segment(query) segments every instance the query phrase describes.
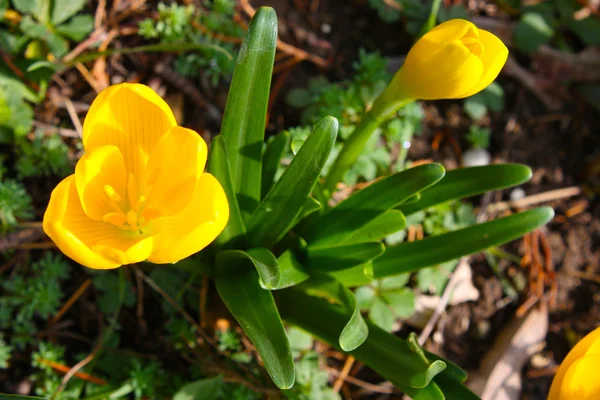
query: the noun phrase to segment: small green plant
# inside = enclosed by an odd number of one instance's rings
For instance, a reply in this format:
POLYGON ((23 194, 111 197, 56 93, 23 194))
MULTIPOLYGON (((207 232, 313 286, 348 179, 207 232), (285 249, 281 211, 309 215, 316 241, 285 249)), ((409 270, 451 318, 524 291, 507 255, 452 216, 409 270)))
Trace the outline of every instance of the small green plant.
POLYGON ((188 53, 179 55, 174 62, 174 67, 177 72, 186 77, 202 80, 207 79, 213 87, 217 86, 222 79, 227 79, 231 76, 235 63, 235 56, 238 48, 233 44, 224 42, 214 36, 222 35, 228 37, 241 37, 242 29, 232 20, 235 12, 235 2, 231 0, 218 0, 216 1, 204 1, 201 8, 197 8, 193 5, 182 6, 176 3, 167 4, 162 2, 158 4, 158 17, 154 19, 148 18, 142 21, 139 26, 139 34, 148 39, 157 39, 162 43, 186 42, 212 44, 218 46, 220 50, 207 46, 194 53, 188 53))
POLYGON ((534 51, 544 44, 551 44, 559 48, 570 50, 568 34, 572 33, 585 45, 595 46, 600 45, 600 21, 591 14, 578 16, 577 12, 581 9, 581 5, 575 0, 565 0, 554 2, 529 3, 524 1, 512 0, 506 3, 515 12, 520 13, 520 19, 513 33, 513 39, 517 47, 524 52, 529 53, 534 51))
POLYGON ((19 274, 13 274, 10 278, 3 281, 1 286, 5 293, 0 299, 0 327, 4 330, 12 329, 12 336, 11 346, 21 348, 26 344, 35 342, 34 335, 37 331, 37 318, 47 319, 57 311, 61 304, 63 294, 60 283, 69 276, 69 265, 62 256, 48 252, 39 260, 31 264, 29 269, 21 269, 19 274))
POLYGON ((19 220, 27 220, 32 218, 32 213, 31 198, 24 187, 17 181, 9 179, 4 179, 0 178, 0 232, 5 233, 18 225, 19 220))
POLYGON ((470 144, 472 148, 479 149, 486 149, 489 147, 490 143, 491 132, 489 128, 480 127, 473 125, 470 128, 468 133, 466 137, 467 140, 470 144))
POLYGON ((70 41, 78 42, 83 40, 91 31, 93 27, 92 15, 81 13, 86 4, 86 0, 57 0, 53 1, 31 0, 0 0, 0 49, 6 56, 7 63, 0 63, 0 143, 11 143, 15 137, 22 137, 31 130, 33 121, 33 111, 31 104, 40 103, 45 97, 48 82, 58 66, 57 61, 68 53, 70 41))
POLYGON ((32 142, 26 138, 17 139, 15 152, 17 156, 17 160, 15 164, 15 169, 20 179, 24 178, 38 176, 46 177, 51 176, 64 177, 72 172, 72 162, 69 155, 69 148, 58 135, 47 136, 37 130, 32 142))
POLYGON ((414 314, 416 303, 416 298, 413 290, 407 287, 410 278, 410 274, 402 274, 397 276, 374 281, 369 285, 362 286, 355 291, 356 301, 361 310, 368 313, 370 321, 385 331, 391 332, 394 324, 398 319, 406 319, 414 314))
POLYGON ((12 353, 13 348, 6 343, 3 338, 2 334, 0 334, 0 369, 7 369, 9 366, 9 364, 12 353))
POLYGON ((489 111, 498 112, 502 111, 504 108, 504 92, 502 88, 498 83, 494 82, 484 90, 468 98, 464 102, 464 110, 471 119, 478 120, 485 116, 489 111))

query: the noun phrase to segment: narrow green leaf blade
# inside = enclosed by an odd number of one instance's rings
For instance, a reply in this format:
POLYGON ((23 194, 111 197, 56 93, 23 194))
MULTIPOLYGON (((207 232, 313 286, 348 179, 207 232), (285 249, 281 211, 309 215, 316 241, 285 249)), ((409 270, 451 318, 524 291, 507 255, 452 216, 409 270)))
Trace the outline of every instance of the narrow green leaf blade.
POLYGON ((380 242, 367 242, 331 247, 308 248, 308 265, 310 269, 321 272, 335 271, 350 268, 373 260, 382 255, 385 251, 385 246, 380 242))
POLYGON ((339 346, 345 351, 351 351, 359 347, 368 338, 368 328, 366 323, 362 316, 353 293, 346 287, 331 277, 323 276, 314 276, 311 280, 307 281, 303 286, 308 293, 322 297, 339 304, 352 314, 339 335, 339 346))
POLYGON ((280 271, 280 279, 277 285, 268 289, 272 290, 283 289, 300 283, 310 278, 310 275, 296 258, 291 250, 286 250, 278 259, 280 271))
POLYGON ((316 126, 288 167, 251 216, 248 222, 248 238, 254 246, 270 248, 281 239, 293 225, 301 211, 315 184, 335 142, 338 129, 338 121, 332 117, 326 117, 316 126))
POLYGON ((380 278, 407 272, 412 272, 422 268, 434 265, 480 251, 492 246, 499 245, 515 239, 530 231, 544 225, 555 215, 551 207, 541 207, 528 211, 514 214, 507 217, 465 228, 444 234, 412 242, 407 242, 392 247, 388 247, 383 255, 373 261, 373 270, 376 278, 380 278))
MULTIPOLYGON (((433 364, 432 370, 428 372, 432 364, 427 363, 416 353, 411 350, 406 341, 382 330, 367 321, 369 335, 362 345, 349 353, 385 378, 389 380, 401 390, 407 392, 414 398, 444 400, 443 396, 432 395, 441 391, 430 388, 438 387, 431 380, 434 370, 440 369, 441 363, 433 364)), ((309 332, 333 346, 339 349, 338 334, 343 328, 351 315, 340 307, 334 306, 324 299, 309 295, 296 289, 289 289, 281 292, 280 301, 280 310, 283 318, 309 332)))
POLYGON ((273 184, 277 170, 280 164, 282 158, 285 153, 286 148, 290 139, 290 135, 288 131, 283 131, 268 142, 263 158, 262 164, 261 195, 263 198, 268 192, 273 184))
POLYGON ((333 277, 337 280, 344 285, 348 287, 353 287, 365 285, 370 283, 373 279, 373 272, 372 261, 364 264, 359 265, 349 268, 341 270, 327 272, 328 275, 333 277))
POLYGON ((294 362, 289 342, 271 292, 260 288, 257 273, 246 258, 240 258, 236 260, 229 256, 222 257, 221 252, 217 258, 218 273, 215 281, 218 292, 228 309, 236 319, 256 348, 264 362, 267 371, 276 385, 282 389, 288 389, 293 386, 295 378, 294 362), (244 272, 241 267, 246 267, 244 272))
POLYGON ((346 238, 342 243, 347 244, 361 243, 380 240, 393 233, 400 231, 406 227, 406 219, 403 214, 403 213, 397 210, 388 210, 370 221, 346 238))
POLYGON ((445 396, 445 400, 481 400, 481 398, 470 390, 470 389, 463 384, 447 377, 448 376, 440 375, 435 379, 435 381, 443 392, 445 396))
POLYGON ((232 181, 226 147, 222 136, 218 135, 212 140, 208 159, 208 170, 221 184, 226 194, 229 205, 229 210, 230 214, 228 223, 223 231, 215 241, 219 244, 223 244, 233 239, 239 238, 243 236, 246 230, 245 226, 237 201, 232 181))
POLYGON ((260 7, 251 21, 245 38, 240 49, 231 84, 223 119, 221 132, 226 142, 232 174, 232 181, 244 219, 250 215, 260 201, 261 189, 261 174, 262 152, 270 85, 277 39, 277 19, 274 9, 267 7, 260 7))
POLYGON ((421 197, 418 201, 399 205, 396 209, 402 211, 406 216, 444 202, 476 195, 489 191, 501 189, 521 184, 529 180, 532 175, 531 169, 525 165, 519 164, 499 164, 492 165, 455 169, 447 172, 443 179, 433 186, 420 193, 421 197))
POLYGON ((439 164, 431 163, 402 171, 380 180, 357 192, 327 212, 319 219, 311 224, 304 233, 305 239, 312 245, 321 246, 340 243, 370 221, 386 211, 440 180, 445 174, 444 168, 439 164))
POLYGON ((308 197, 305 202, 296 220, 293 225, 295 225, 313 213, 317 211, 322 209, 321 203, 312 197, 308 197))

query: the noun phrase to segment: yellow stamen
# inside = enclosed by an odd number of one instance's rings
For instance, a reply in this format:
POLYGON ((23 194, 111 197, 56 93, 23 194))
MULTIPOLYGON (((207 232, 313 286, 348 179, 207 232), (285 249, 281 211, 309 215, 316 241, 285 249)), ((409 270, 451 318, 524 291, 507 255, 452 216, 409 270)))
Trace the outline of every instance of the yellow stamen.
POLYGON ((112 186, 108 185, 104 185, 104 191, 110 200, 112 200, 116 202, 120 202, 121 200, 121 198, 117 192, 116 194, 116 192, 112 186))
POLYGON ((146 197, 144 196, 140 196, 140 197, 135 203, 131 205, 132 210, 136 212, 136 213, 140 211, 140 209, 144 206, 146 201, 146 197))
POLYGON ((118 227, 122 227, 125 223, 127 221, 127 217, 121 212, 111 212, 104 215, 103 218, 104 221, 112 224, 118 227))
POLYGON ((161 211, 155 208, 149 208, 143 210, 142 215, 146 221, 150 221, 155 219, 161 217, 162 215, 161 211))
POLYGON ((138 225, 137 224, 138 220, 137 213, 131 210, 127 212, 127 218, 126 216, 127 222, 131 227, 133 231, 138 229, 138 225))
POLYGON ((135 177, 133 174, 129 173, 128 177, 127 186, 127 192, 129 204, 133 206, 133 203, 137 201, 138 197, 138 189, 136 185, 136 182, 135 177))

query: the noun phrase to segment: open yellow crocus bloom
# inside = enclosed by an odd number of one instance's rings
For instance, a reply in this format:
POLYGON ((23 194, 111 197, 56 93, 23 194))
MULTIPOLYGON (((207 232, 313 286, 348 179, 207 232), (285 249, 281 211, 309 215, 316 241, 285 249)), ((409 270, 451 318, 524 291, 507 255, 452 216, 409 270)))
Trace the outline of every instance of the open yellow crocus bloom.
POLYGON ((112 86, 101 92, 91 106, 83 125, 83 142, 85 153, 76 166, 74 174, 67 177, 53 190, 43 221, 44 231, 66 255, 84 266, 96 269, 108 269, 146 260, 156 263, 173 263, 200 251, 217 237, 227 224, 229 213, 227 198, 219 182, 211 174, 203 173, 207 157, 207 145, 197 133, 177 125, 171 109, 154 91, 145 85, 124 83, 112 86))
POLYGON ((595 400, 600 399, 600 380, 597 375, 600 362, 600 328, 597 328, 582 339, 569 353, 560 366, 553 380, 548 398, 548 400, 595 400))
POLYGON ((482 90, 494 81, 507 60, 508 50, 499 38, 489 32, 479 29, 471 22, 461 19, 453 19, 438 25, 420 38, 410 50, 402 67, 395 76, 390 86, 398 92, 396 96, 406 99, 418 99, 425 100, 465 98, 482 90))

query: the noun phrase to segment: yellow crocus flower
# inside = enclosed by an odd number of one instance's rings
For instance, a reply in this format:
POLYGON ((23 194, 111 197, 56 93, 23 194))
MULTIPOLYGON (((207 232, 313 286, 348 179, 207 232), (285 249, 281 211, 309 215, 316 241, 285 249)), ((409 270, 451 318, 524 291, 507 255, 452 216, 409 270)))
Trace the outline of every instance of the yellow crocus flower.
POLYGON ((210 174, 204 172, 207 156, 207 145, 197 133, 177 125, 171 109, 154 91, 145 85, 124 83, 112 86, 101 92, 90 107, 83 126, 83 142, 85 153, 76 165, 75 173, 62 180, 53 191, 43 221, 44 231, 68 257, 87 267, 97 269, 108 269, 146 260, 156 263, 173 263, 201 250, 215 239, 227 224, 229 213, 227 198, 220 183, 210 174))
POLYGON ((582 339, 569 353, 560 366, 553 380, 548 398, 548 400, 595 400, 600 399, 600 379, 596 376, 600 362, 600 328, 597 328, 582 339))
POLYGON ((438 25, 420 38, 410 50, 402 67, 395 76, 390 86, 399 92, 395 95, 405 99, 419 99, 424 100, 464 98, 472 95, 484 89, 495 79, 506 62, 508 55, 508 50, 499 38, 489 32, 478 28, 471 22, 461 19, 453 19, 438 25))

